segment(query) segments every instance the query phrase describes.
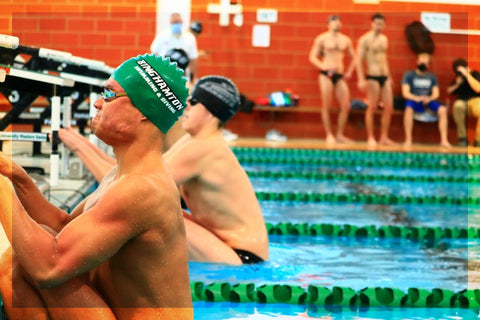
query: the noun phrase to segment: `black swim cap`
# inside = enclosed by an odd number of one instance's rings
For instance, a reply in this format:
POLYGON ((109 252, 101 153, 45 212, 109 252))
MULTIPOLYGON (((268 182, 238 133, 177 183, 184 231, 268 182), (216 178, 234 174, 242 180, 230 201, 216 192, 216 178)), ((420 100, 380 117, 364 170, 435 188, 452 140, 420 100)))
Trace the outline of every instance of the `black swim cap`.
POLYGON ((179 48, 172 48, 165 53, 165 57, 169 57, 171 62, 175 62, 177 63, 177 67, 185 71, 185 70, 188 66, 189 62, 189 59, 187 54, 183 49, 179 48))
POLYGON ((220 76, 207 76, 199 79, 193 88, 191 96, 196 100, 202 103, 210 113, 219 119, 221 122, 225 123, 238 111, 240 104, 240 97, 238 89, 230 79, 220 76))
POLYGON ((203 26, 202 28, 202 23, 199 21, 193 21, 190 26, 190 30, 195 33, 198 34, 200 34, 202 32, 203 26))

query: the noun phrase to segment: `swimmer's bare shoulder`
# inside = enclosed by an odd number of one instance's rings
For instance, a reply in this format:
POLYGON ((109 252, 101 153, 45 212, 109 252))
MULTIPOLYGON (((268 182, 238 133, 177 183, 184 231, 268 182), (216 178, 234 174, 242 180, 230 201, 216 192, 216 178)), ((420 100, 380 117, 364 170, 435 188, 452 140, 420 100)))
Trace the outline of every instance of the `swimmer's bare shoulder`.
MULTIPOLYGON (((120 306, 129 306, 135 308, 128 308, 116 311, 127 319, 139 310, 149 320, 148 314, 153 315, 160 311, 165 312, 170 308, 185 308, 186 315, 190 314, 191 302, 188 282, 187 253, 185 249, 185 234, 179 202, 178 191, 170 178, 159 176, 157 171, 153 174, 128 174, 113 182, 108 194, 114 193, 116 197, 106 201, 112 202, 111 206, 118 206, 115 216, 110 217, 117 226, 111 237, 121 237, 119 241, 122 245, 112 257, 110 263, 104 264, 91 274, 96 286, 100 286, 110 302, 114 301, 120 306), (105 282, 105 276, 111 281, 113 285, 105 282), (127 232, 129 236, 122 237, 127 232), (112 286, 118 290, 111 290, 112 286), (125 228, 130 231, 121 231, 125 228)), ((97 205, 104 205, 101 198, 97 205)))

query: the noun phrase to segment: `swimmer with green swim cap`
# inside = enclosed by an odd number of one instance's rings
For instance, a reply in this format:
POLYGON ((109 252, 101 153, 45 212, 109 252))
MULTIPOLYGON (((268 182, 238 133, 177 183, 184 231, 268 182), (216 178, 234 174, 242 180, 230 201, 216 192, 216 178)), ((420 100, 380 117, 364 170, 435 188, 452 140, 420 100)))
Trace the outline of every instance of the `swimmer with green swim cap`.
MULTIPOLYGON (((183 112, 187 91, 182 71, 168 60, 147 55, 130 59, 123 63, 104 84, 105 92, 93 103, 98 112, 91 124, 92 131, 100 139, 113 148, 115 166, 110 161, 108 173, 104 173, 97 189, 68 214, 45 199, 25 170, 0 151, 0 228, 8 230, 8 238, 14 246, 0 257, 0 291, 8 319, 91 319, 114 320, 147 319, 193 320, 193 312, 188 270, 187 242, 178 191, 162 153, 163 135, 183 112), (12 204, 2 211, 1 204, 12 204), (16 297, 27 297, 16 303, 16 297), (11 185, 22 192, 14 192, 11 185), (15 228, 11 228, 11 221, 15 221, 15 228)), ((88 161, 98 164, 108 161, 79 138, 74 145, 71 139, 60 133, 60 138, 89 168, 88 161)))
POLYGON ((170 63, 169 58, 158 57, 152 54, 147 54, 131 58, 122 63, 112 74, 112 78, 118 82, 132 102, 141 112, 141 113, 165 134, 178 119, 182 115, 183 110, 186 106, 186 99, 188 95, 188 90, 186 86, 187 79, 183 77, 183 71, 179 69, 175 63, 170 63))

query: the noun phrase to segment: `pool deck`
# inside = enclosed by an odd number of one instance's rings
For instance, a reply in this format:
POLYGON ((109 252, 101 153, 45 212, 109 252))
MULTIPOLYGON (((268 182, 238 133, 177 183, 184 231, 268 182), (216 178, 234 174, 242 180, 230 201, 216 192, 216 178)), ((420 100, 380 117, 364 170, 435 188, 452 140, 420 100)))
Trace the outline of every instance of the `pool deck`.
POLYGON ((368 148, 366 142, 357 142, 349 144, 341 143, 333 145, 329 145, 325 143, 325 140, 319 139, 290 139, 285 142, 278 142, 268 141, 262 138, 240 138, 236 140, 228 143, 232 146, 243 147, 285 148, 310 149, 352 150, 365 151, 402 152, 436 153, 476 154, 480 154, 480 147, 462 147, 452 146, 452 148, 444 148, 439 145, 413 144, 410 148, 406 149, 402 143, 394 146, 378 146, 377 148, 373 149, 368 148))

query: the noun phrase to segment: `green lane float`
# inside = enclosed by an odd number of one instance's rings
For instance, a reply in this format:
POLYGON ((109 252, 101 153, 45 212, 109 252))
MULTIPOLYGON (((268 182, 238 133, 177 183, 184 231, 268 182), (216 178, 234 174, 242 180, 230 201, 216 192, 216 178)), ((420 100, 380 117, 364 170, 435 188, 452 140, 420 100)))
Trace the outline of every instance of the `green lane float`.
POLYGON ((300 171, 270 171, 266 170, 258 171, 245 170, 250 178, 286 179, 302 179, 316 181, 328 181, 333 180, 337 181, 360 182, 383 181, 414 182, 445 183, 480 183, 480 176, 467 175, 465 176, 420 176, 396 175, 376 174, 350 173, 342 173, 320 172, 309 171, 305 169, 300 171))
POLYGON ((235 302, 251 302, 255 301, 255 288, 254 284, 250 283, 243 283, 239 284, 236 284, 232 286, 231 285, 230 297, 230 301, 235 302))
POLYGON ((313 158, 307 157, 303 158, 281 157, 274 158, 266 157, 237 155, 237 158, 242 165, 263 164, 271 165, 276 164, 284 165, 311 166, 321 166, 350 167, 354 166, 367 167, 381 167, 404 168, 433 169, 458 170, 476 170, 480 169, 480 163, 473 164, 466 161, 452 161, 445 163, 440 162, 438 163, 415 161, 408 162, 395 160, 391 160, 349 159, 327 158, 313 158))
POLYGON ((321 223, 316 224, 300 223, 281 222, 276 224, 266 223, 266 228, 269 235, 312 236, 332 236, 382 238, 399 238, 415 240, 465 239, 473 239, 480 238, 480 229, 472 227, 467 228, 451 227, 433 227, 411 226, 400 226, 386 225, 378 226, 372 225, 362 226, 358 226, 347 224, 341 225, 337 224, 321 223))
POLYGON ((259 201, 287 201, 310 202, 332 202, 339 203, 343 202, 382 205, 408 204, 427 205, 431 204, 450 205, 480 205, 480 197, 457 197, 445 195, 433 196, 434 195, 424 196, 408 196, 392 194, 349 194, 305 192, 278 192, 256 191, 256 196, 259 201))
POLYGON ((234 302, 251 302, 269 304, 281 303, 286 304, 315 305, 322 306, 329 305, 359 307, 408 307, 431 308, 480 308, 480 289, 466 289, 455 293, 447 289, 435 288, 431 290, 420 288, 408 288, 407 292, 397 288, 381 287, 366 287, 360 290, 355 290, 349 287, 333 286, 332 288, 311 284, 306 288, 297 285, 281 284, 264 284, 257 286, 252 283, 243 283, 231 284, 224 282, 215 282, 208 284, 201 282, 191 282, 192 296, 195 302, 199 300, 221 302, 227 301, 234 302))
POLYGON ((456 154, 420 153, 386 152, 353 151, 343 150, 292 149, 262 148, 238 147, 232 147, 233 151, 242 164, 248 164, 295 164, 299 165, 306 164, 310 165, 329 164, 345 166, 357 165, 368 166, 388 166, 393 167, 416 168, 480 169, 480 156, 476 155, 456 154))

